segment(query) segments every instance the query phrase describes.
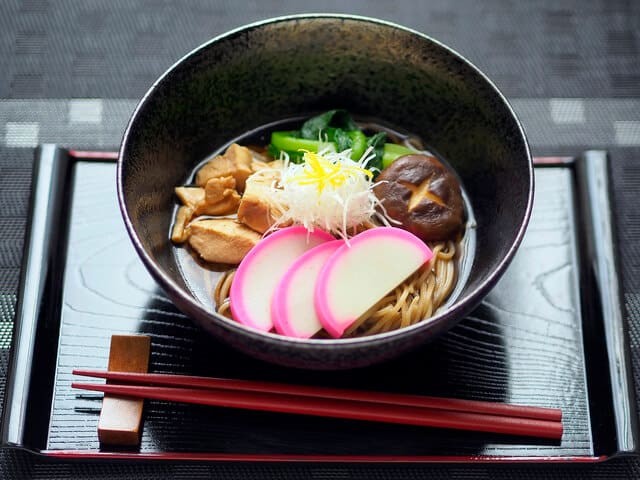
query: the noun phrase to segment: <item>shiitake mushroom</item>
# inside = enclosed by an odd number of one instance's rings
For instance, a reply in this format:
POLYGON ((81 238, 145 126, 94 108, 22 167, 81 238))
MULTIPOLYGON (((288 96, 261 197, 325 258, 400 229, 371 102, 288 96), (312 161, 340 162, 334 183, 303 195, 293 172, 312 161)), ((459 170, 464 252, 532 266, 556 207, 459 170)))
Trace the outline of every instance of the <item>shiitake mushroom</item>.
POLYGON ((459 182, 452 172, 434 156, 423 154, 410 154, 398 158, 380 173, 374 191, 389 217, 401 223, 400 227, 406 229, 425 241, 439 241, 453 238, 462 229, 464 220, 464 206, 459 182))

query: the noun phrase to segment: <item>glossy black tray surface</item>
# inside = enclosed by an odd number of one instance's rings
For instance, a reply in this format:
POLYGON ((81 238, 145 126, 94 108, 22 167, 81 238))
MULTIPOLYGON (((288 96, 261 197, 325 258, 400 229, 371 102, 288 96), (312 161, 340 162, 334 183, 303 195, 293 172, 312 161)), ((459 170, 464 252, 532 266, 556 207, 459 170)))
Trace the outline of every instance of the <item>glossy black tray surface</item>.
POLYGON ((578 158, 540 158, 536 170, 536 198, 533 216, 525 240, 507 273, 478 309, 441 338, 395 360, 374 367, 342 372, 309 372, 279 367, 249 358, 210 338, 172 305, 144 269, 127 237, 116 202, 114 155, 66 151, 47 144, 38 150, 27 240, 2 429, 2 443, 54 457, 75 458, 198 459, 212 461, 357 461, 361 462, 530 461, 596 461, 636 451, 636 417, 631 390, 627 342, 622 319, 608 189, 608 166, 605 152, 591 151, 578 158), (148 334, 152 339, 150 371, 232 377, 363 388, 554 407, 563 409, 565 432, 560 442, 512 436, 463 432, 147 401, 140 448, 122 450, 100 446, 96 433, 101 396, 70 389, 73 368, 106 368, 111 334, 148 334))

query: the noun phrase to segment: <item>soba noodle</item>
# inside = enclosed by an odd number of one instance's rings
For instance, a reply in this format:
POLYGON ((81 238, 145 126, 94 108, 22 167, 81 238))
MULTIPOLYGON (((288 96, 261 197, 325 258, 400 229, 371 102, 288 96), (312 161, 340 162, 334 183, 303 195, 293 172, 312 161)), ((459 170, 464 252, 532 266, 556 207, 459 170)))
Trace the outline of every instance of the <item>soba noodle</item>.
POLYGON ((224 272, 220 277, 216 285, 214 292, 214 298, 217 313, 225 316, 231 319, 233 319, 230 308, 229 292, 230 292, 232 282, 236 272, 236 269, 232 269, 224 272))
MULTIPOLYGON (((433 258, 404 282, 383 298, 372 310, 371 314, 365 315, 345 332, 344 337, 351 337, 377 334, 412 325, 432 316, 437 309, 444 303, 450 294, 456 282, 457 273, 456 266, 456 243, 452 241, 432 243, 433 258)), ((214 292, 214 298, 217 308, 216 312, 232 319, 229 298, 229 293, 236 270, 232 269, 223 273, 219 279, 214 292)), ((321 331, 317 337, 325 337, 321 331)))

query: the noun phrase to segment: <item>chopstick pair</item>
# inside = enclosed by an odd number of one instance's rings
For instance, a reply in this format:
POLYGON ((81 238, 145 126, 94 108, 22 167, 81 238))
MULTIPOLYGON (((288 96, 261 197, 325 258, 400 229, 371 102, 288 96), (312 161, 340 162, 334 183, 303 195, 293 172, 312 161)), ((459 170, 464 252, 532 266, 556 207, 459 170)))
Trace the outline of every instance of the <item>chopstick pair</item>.
POLYGON ((72 383, 72 387, 76 388, 132 397, 225 407, 401 424, 558 439, 563 436, 562 412, 558 409, 469 400, 451 399, 414 395, 286 384, 258 381, 163 374, 150 374, 76 369, 74 375, 102 378, 111 381, 124 382, 128 384, 110 384, 72 383))

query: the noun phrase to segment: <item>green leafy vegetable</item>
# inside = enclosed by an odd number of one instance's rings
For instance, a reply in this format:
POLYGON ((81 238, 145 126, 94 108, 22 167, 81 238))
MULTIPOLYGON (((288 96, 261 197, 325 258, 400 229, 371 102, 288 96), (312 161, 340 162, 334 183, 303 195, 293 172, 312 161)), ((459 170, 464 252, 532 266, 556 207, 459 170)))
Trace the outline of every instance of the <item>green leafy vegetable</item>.
POLYGON ((347 111, 342 109, 337 109, 335 110, 331 110, 311 118, 304 123, 300 131, 300 137, 308 139, 318 139, 320 134, 327 131, 331 127, 337 128, 347 131, 358 130, 357 126, 347 111))
POLYGON ((339 128, 332 128, 327 133, 327 137, 329 141, 333 141, 335 143, 337 151, 340 152, 351 148, 352 144, 352 140, 348 132, 339 128))
POLYGON ((277 131, 272 133, 271 138, 271 142, 269 146, 269 154, 275 158, 279 158, 282 151, 286 152, 289 156, 290 160, 296 163, 300 163, 304 151, 317 152, 324 148, 329 148, 337 152, 336 145, 331 142, 322 142, 317 139, 307 139, 299 137, 299 131, 277 131))
POLYGON ((379 173, 383 168, 383 159, 384 147, 386 139, 386 136, 385 132, 380 132, 375 134, 367 139, 367 147, 372 147, 374 152, 374 158, 369 162, 368 166, 372 168, 376 168, 379 173))
POLYGON ((368 166, 379 171, 391 164, 397 157, 413 152, 413 150, 396 144, 386 143, 386 132, 379 132, 368 137, 358 127, 348 112, 343 109, 334 109, 313 117, 304 122, 300 130, 280 131, 273 132, 268 150, 269 154, 275 158, 279 158, 282 152, 286 153, 291 161, 295 163, 301 163, 304 151, 316 152, 328 148, 339 153, 351 148, 351 159, 358 161, 369 147, 373 148, 374 157, 368 162, 368 166))
POLYGON ((271 144, 278 148, 278 149, 290 151, 302 150, 317 151, 322 146, 331 145, 336 146, 328 142, 322 142, 317 139, 308 139, 297 136, 298 131, 279 131, 273 133, 271 137, 271 144))

